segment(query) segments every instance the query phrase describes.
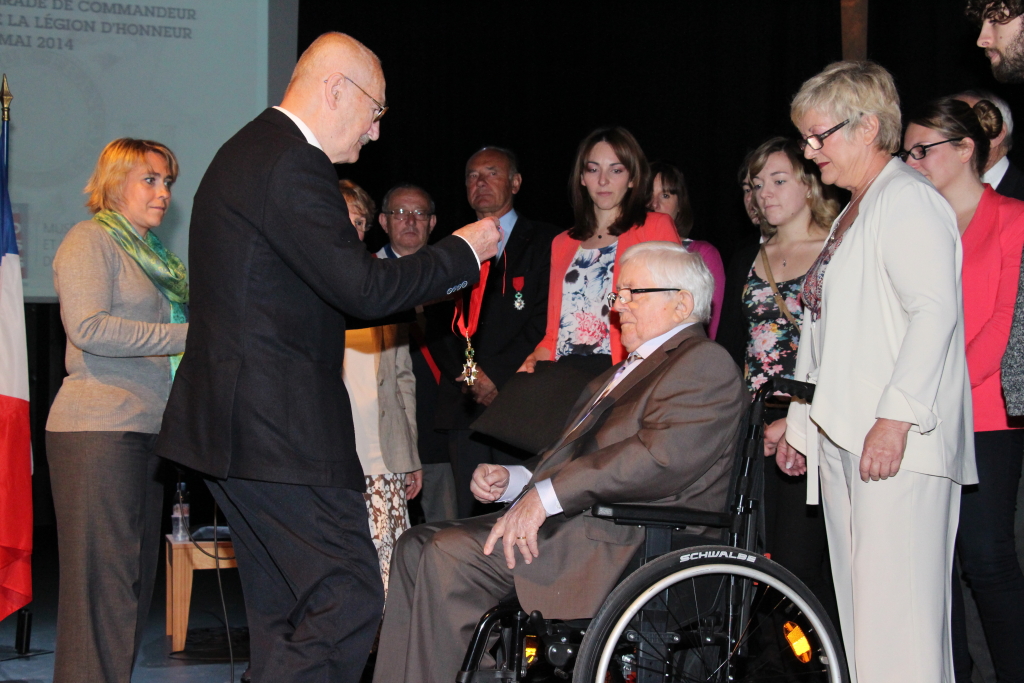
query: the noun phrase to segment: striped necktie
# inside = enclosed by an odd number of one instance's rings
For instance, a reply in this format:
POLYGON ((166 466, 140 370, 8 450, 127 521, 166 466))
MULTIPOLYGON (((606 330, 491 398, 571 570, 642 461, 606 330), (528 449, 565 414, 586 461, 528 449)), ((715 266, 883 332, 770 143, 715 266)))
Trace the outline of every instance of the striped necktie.
POLYGON ((596 407, 618 384, 624 376, 627 369, 643 360, 643 357, 635 351, 629 354, 626 361, 616 372, 596 398, 590 405, 588 409, 573 427, 573 431, 582 423, 586 420, 596 407))

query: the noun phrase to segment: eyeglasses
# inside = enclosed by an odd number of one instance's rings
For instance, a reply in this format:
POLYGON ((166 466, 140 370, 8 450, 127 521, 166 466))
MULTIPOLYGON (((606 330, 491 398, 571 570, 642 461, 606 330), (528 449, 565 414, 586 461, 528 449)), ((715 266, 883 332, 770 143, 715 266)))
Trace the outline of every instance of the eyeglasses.
POLYGON ((608 294, 607 299, 609 306, 614 306, 617 301, 626 304, 632 302, 634 294, 661 292, 674 292, 683 291, 679 288, 620 288, 618 293, 613 292, 608 294))
POLYGON ((419 210, 412 210, 399 209, 385 212, 387 215, 392 216, 394 221, 401 222, 406 220, 417 221, 427 220, 433 214, 419 210))
POLYGON ((962 141, 963 137, 950 139, 928 144, 921 144, 915 145, 908 151, 902 150, 896 153, 904 162, 910 157, 916 160, 921 160, 925 158, 927 154, 927 150, 936 146, 951 142, 957 142, 962 141))
MULTIPOLYGON (((341 72, 343 77, 357 88, 373 102, 377 107, 372 122, 376 122, 380 120, 389 109, 387 105, 380 102, 373 97, 353 80, 341 72)), ((323 82, 327 83, 329 79, 328 79, 323 82)))
POLYGON ((829 136, 842 128, 850 122, 848 119, 820 134, 813 134, 799 141, 800 150, 804 150, 808 146, 813 150, 818 150, 822 149, 825 139, 829 136))

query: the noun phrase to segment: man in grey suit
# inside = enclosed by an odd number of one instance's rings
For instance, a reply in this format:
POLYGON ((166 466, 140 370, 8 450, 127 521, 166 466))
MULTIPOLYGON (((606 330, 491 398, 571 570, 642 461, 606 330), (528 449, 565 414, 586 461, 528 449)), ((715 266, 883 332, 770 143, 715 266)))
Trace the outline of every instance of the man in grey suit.
MULTIPOLYGON (((737 368, 725 350, 706 338, 701 324, 709 318, 713 281, 703 261, 674 243, 650 242, 634 246, 623 256, 615 304, 629 358, 591 383, 576 404, 566 429, 556 443, 527 467, 482 464, 473 475, 472 491, 483 502, 515 500, 504 513, 416 527, 401 537, 393 559, 390 588, 374 679, 378 683, 406 681, 451 681, 459 669, 473 627, 483 612, 514 589, 526 611, 540 609, 546 617, 564 619, 592 617, 643 541, 645 531, 595 518, 589 511, 596 502, 642 503, 717 511, 725 508, 738 427, 747 399, 737 368)), ((715 532, 690 528, 689 533, 710 537, 715 532)))

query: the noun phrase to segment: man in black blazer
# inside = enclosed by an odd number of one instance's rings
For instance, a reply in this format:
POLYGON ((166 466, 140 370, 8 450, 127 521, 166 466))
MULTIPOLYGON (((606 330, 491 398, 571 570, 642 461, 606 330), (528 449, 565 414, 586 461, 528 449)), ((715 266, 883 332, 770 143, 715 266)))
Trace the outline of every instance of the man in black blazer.
POLYGON ((378 318, 469 286, 478 276, 478 260, 493 257, 499 236, 493 219, 468 226, 434 246, 401 260, 377 260, 365 250, 349 220, 332 163, 354 163, 363 145, 378 138, 386 86, 377 56, 349 36, 335 33, 319 37, 300 58, 281 106, 269 109, 245 126, 217 152, 196 193, 190 229, 191 323, 187 346, 166 409, 157 452, 164 457, 208 475, 208 486, 230 525, 250 626, 252 678, 257 681, 358 681, 380 619, 384 599, 377 557, 368 529, 364 476, 356 453, 351 408, 341 377, 345 333, 344 312, 365 319, 378 318))
POLYGON ((472 388, 458 381, 466 347, 465 339, 451 332, 453 303, 441 308, 431 327, 444 326, 448 332, 432 345, 442 377, 438 393, 436 427, 449 432, 449 447, 455 477, 458 517, 467 517, 481 510, 469 490, 473 472, 481 463, 515 464, 520 460, 499 445, 474 435, 468 427, 490 404, 545 334, 550 264, 550 244, 559 229, 517 214, 512 203, 523 182, 514 153, 504 148, 484 147, 467 161, 465 180, 468 200, 479 221, 489 216, 498 219, 502 227, 502 242, 486 283, 478 329, 472 341, 480 371, 472 388))

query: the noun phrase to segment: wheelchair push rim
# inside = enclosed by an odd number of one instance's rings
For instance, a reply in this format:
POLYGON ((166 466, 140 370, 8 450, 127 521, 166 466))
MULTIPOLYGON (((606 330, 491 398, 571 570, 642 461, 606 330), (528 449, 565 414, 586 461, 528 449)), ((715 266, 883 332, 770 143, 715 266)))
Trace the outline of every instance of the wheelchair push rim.
MULTIPOLYGON (((616 588, 592 622, 581 647, 574 678, 582 683, 603 683, 620 679, 607 676, 615 654, 624 644, 623 635, 637 636, 637 630, 629 630, 644 607, 660 599, 667 610, 669 590, 689 581, 696 595, 695 578, 722 576, 714 602, 734 597, 719 594, 728 581, 734 590, 747 591, 754 602, 746 612, 746 621, 732 625, 726 631, 729 637, 717 668, 697 676, 674 669, 658 673, 662 681, 758 681, 826 681, 830 683, 847 683, 848 677, 844 653, 835 630, 818 601, 800 581, 783 567, 760 555, 727 546, 704 546, 673 552, 640 568, 616 588), (791 654, 778 645, 780 662, 787 656, 796 657, 797 650, 809 660, 803 672, 788 659, 789 673, 771 669, 732 677, 724 674, 747 662, 738 653, 753 642, 755 631, 759 641, 779 642, 778 634, 767 632, 784 617, 787 630, 792 625, 801 627, 794 634, 791 654), (777 592, 787 603, 780 599, 774 607, 764 601, 771 591, 777 592), (591 673, 589 663, 596 655, 596 669, 591 673), (797 635, 805 636, 804 642, 798 642, 797 635)), ((666 644, 664 653, 671 657, 672 646, 666 644)), ((703 633, 698 625, 698 637, 703 633)))

